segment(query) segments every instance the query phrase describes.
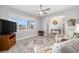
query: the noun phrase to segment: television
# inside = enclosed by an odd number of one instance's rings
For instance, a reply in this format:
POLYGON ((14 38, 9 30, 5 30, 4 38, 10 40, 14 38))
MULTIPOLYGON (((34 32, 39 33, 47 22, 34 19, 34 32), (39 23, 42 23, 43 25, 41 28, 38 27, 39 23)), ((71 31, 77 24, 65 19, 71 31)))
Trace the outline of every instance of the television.
POLYGON ((0 35, 14 33, 12 32, 16 32, 16 22, 8 21, 9 20, 0 19, 0 35))

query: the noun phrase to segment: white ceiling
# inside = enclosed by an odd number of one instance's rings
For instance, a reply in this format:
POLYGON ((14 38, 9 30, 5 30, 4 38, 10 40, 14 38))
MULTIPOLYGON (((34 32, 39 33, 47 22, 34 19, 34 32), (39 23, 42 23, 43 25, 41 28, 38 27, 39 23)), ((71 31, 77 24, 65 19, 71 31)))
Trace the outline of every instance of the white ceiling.
MULTIPOLYGON (((33 15, 37 16, 41 16, 39 15, 38 14, 38 10, 39 12, 40 6, 38 5, 6 5, 11 8, 12 8, 26 12, 27 12, 33 15)), ((49 14, 47 15, 52 14, 56 12, 70 8, 76 6, 74 5, 43 5, 43 9, 50 8, 51 10, 47 11, 45 11, 49 14)), ((41 15, 44 16, 46 15, 41 15)))

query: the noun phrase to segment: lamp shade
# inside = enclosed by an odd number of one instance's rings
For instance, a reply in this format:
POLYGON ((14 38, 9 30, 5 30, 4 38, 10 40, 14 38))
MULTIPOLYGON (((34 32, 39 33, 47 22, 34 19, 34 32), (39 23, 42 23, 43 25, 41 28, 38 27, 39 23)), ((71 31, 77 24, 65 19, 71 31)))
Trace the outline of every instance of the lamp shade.
POLYGON ((74 33, 75 31, 75 33, 79 33, 79 24, 76 24, 75 29, 74 33))

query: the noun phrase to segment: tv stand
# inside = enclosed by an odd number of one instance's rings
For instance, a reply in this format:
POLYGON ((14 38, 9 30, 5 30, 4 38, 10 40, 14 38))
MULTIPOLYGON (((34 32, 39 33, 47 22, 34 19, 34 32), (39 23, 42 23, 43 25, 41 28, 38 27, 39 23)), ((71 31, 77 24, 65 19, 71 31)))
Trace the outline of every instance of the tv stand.
POLYGON ((6 35, 0 35, 0 51, 4 51, 9 50, 14 44, 15 46, 16 40, 16 34, 8 34, 6 35))

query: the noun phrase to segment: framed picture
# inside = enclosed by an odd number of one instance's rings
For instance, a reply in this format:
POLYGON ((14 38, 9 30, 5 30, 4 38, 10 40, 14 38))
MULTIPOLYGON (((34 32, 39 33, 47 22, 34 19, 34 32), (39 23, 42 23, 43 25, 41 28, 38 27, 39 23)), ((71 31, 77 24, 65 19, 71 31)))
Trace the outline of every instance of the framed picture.
POLYGON ((68 20, 68 26, 75 26, 76 22, 76 19, 72 18, 68 20))

